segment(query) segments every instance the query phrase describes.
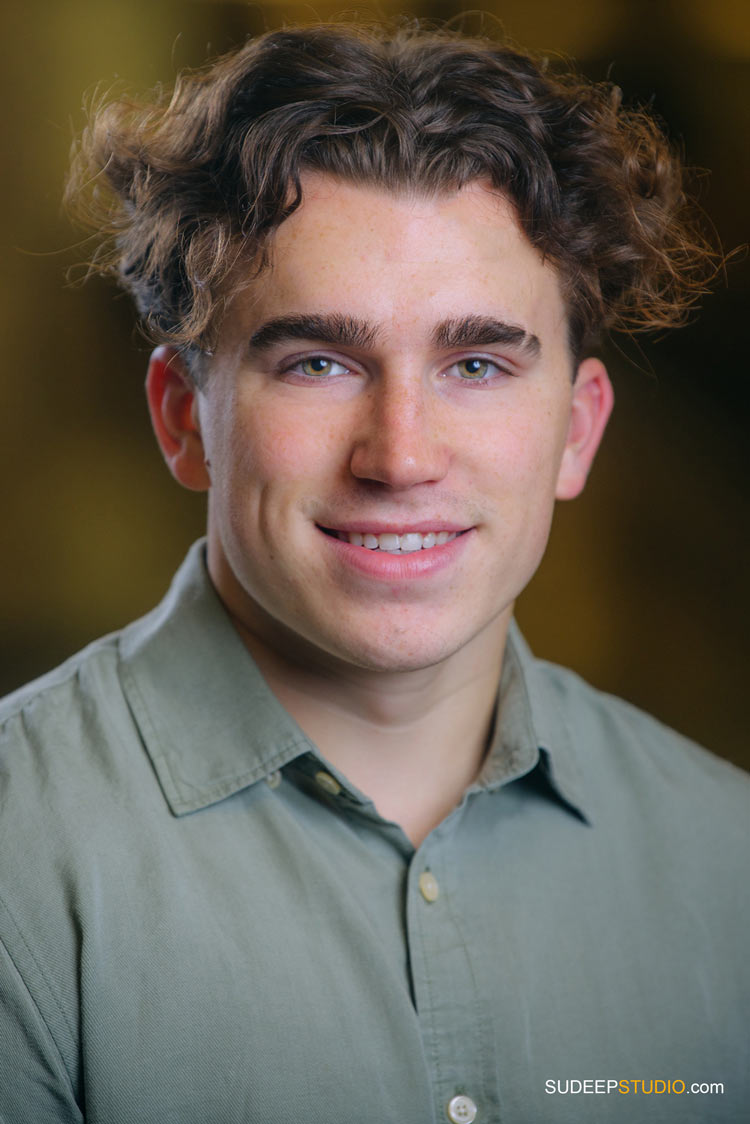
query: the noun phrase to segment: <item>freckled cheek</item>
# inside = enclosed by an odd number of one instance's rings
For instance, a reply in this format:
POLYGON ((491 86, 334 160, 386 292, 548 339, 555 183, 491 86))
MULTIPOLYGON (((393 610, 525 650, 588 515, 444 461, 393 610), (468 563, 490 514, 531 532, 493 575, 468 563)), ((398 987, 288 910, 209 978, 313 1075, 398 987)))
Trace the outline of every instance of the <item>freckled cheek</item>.
POLYGON ((291 407, 278 416, 262 416, 235 427, 230 445, 229 456, 233 475, 238 475, 248 484, 265 484, 304 483, 324 471, 340 450, 340 443, 326 426, 306 424, 294 415, 291 407))
POLYGON ((474 444, 473 457, 483 465, 477 479, 486 480, 491 490, 497 490, 499 495, 525 495, 538 489, 555 478, 556 443, 551 435, 547 441, 530 425, 517 424, 498 427, 497 432, 488 434, 482 442, 474 444))

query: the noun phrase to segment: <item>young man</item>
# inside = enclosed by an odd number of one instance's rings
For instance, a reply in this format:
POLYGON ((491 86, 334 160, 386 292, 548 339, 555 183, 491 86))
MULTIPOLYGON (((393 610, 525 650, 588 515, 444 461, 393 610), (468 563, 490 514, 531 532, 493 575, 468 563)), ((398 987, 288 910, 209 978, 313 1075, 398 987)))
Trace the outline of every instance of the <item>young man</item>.
POLYGON ((601 329, 661 327, 679 321, 706 271, 707 254, 683 222, 679 167, 651 122, 622 113, 610 93, 548 75, 527 58, 497 45, 411 31, 392 35, 325 27, 272 33, 179 85, 169 105, 104 107, 85 138, 78 178, 93 184, 114 241, 110 259, 158 342, 146 379, 154 432, 177 481, 208 494, 208 539, 192 549, 164 602, 148 617, 100 642, 4 703, 0 763, 0 981, 2 985, 0 1118, 15 1122, 346 1122, 738 1121, 747 1104, 747 779, 621 701, 600 695, 568 672, 534 661, 512 621, 513 603, 542 558, 555 501, 581 492, 612 407, 611 383, 591 347, 601 329))

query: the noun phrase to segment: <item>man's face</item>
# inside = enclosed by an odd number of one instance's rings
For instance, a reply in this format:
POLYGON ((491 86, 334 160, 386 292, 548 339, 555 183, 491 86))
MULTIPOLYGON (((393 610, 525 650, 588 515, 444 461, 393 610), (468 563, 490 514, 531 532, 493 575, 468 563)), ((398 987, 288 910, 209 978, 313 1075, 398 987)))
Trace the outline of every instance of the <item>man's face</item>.
POLYGON ((232 302, 197 410, 210 479, 208 565, 220 593, 238 620, 282 654, 302 642, 307 657, 385 671, 421 668, 443 661, 489 630, 504 630, 514 599, 529 581, 544 552, 556 496, 568 497, 581 489, 597 440, 588 399, 606 377, 600 364, 584 370, 574 385, 566 332, 566 315, 556 273, 527 242, 507 201, 479 184, 428 200, 309 175, 303 182, 303 203, 275 234, 271 266, 232 302))

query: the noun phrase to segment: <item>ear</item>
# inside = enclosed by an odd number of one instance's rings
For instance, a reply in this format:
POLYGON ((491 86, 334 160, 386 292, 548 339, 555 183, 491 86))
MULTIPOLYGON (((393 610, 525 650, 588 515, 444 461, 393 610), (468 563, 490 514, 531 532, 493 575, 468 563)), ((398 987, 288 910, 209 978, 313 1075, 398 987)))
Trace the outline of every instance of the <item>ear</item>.
POLYGON ((574 385, 568 434, 557 481, 556 499, 571 499, 579 495, 585 485, 588 473, 600 443, 614 404, 614 392, 605 367, 597 358, 588 358, 580 364, 574 385))
POLYGON ((178 352, 170 347, 160 346, 151 355, 146 380, 146 392, 152 424, 161 450, 172 475, 186 488, 197 491, 207 491, 211 484, 199 425, 196 390, 178 352))

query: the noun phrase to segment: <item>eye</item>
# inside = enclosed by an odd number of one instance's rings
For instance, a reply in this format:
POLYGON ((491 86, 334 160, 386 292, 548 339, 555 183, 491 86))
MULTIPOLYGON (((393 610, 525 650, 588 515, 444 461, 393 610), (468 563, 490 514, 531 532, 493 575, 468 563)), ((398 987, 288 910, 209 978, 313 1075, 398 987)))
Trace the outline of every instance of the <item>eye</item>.
POLYGON ((348 369, 341 363, 321 355, 315 355, 298 361, 291 370, 302 374, 308 377, 328 377, 347 373, 348 369))
POLYGON ((475 358, 458 361, 456 365, 458 373, 463 377, 474 379, 484 378, 490 369, 491 365, 488 361, 475 358))
POLYGON ((460 380, 467 382, 485 382, 499 374, 507 374, 508 372, 493 361, 480 357, 470 357, 456 361, 447 370, 445 375, 457 375, 460 380))

